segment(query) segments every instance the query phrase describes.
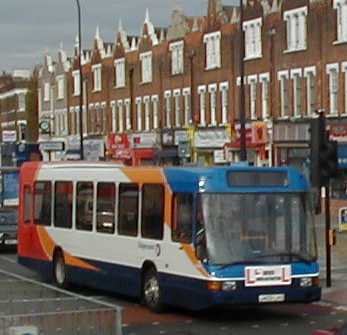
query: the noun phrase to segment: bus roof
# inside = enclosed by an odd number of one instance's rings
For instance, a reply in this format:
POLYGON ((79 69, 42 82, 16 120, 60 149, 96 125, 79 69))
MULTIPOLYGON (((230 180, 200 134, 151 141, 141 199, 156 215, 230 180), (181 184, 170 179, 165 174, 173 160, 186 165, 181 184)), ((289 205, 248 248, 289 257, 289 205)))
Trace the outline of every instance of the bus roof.
POLYGON ((289 167, 259 167, 240 165, 204 167, 151 167, 147 166, 139 167, 131 167, 125 166, 112 162, 78 162, 80 161, 68 162, 31 162, 23 164, 23 168, 58 169, 119 169, 125 171, 139 171, 139 173, 151 170, 152 172, 164 173, 167 181, 171 189, 175 192, 276 192, 299 192, 308 191, 310 186, 304 175, 296 169, 289 167), (252 182, 262 174, 269 174, 277 180, 272 184, 272 180, 266 179, 267 184, 262 184, 260 179, 257 184, 252 182), (249 180, 245 179, 246 184, 239 183, 233 184, 233 177, 236 176, 236 181, 239 176, 242 180, 242 173, 253 178, 249 180), (281 175, 282 179, 277 177, 281 175))

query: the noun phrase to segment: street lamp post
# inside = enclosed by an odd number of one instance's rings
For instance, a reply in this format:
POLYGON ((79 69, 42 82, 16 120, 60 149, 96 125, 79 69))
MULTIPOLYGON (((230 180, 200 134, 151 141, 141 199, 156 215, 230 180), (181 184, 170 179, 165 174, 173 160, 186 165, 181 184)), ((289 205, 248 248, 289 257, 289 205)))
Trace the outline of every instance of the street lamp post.
POLYGON ((78 28, 79 46, 78 44, 79 52, 79 73, 80 81, 79 79, 80 89, 80 96, 79 121, 80 143, 80 159, 82 160, 84 159, 83 138, 83 115, 82 117, 83 111, 83 84, 82 63, 82 49, 81 45, 82 45, 81 39, 82 41, 81 24, 81 12, 79 0, 76 0, 77 7, 78 11, 78 28))
POLYGON ((239 51, 240 57, 240 103, 239 107, 240 115, 240 161, 247 161, 246 140, 245 116, 245 105, 244 82, 244 56, 245 52, 244 47, 243 19, 243 0, 240 0, 240 53, 239 51))

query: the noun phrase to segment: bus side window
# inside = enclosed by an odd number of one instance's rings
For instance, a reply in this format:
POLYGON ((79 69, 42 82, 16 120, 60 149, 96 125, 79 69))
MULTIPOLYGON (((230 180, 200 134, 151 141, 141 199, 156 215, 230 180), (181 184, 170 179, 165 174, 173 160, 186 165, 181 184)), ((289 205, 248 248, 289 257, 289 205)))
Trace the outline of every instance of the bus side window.
POLYGON ((72 182, 55 182, 55 186, 54 217, 54 226, 60 228, 72 228, 72 220, 73 186, 72 182))
POLYGON ((97 224, 97 232, 109 234, 113 234, 115 231, 115 193, 116 189, 115 188, 115 184, 111 183, 97 183, 97 212, 96 216, 97 224))
POLYGON ((34 188, 34 223, 38 225, 49 226, 51 225, 51 201, 52 195, 51 191, 52 191, 51 183, 47 181, 43 182, 36 182, 34 188))
POLYGON ((189 193, 176 193, 174 196, 173 217, 172 240, 175 242, 188 243, 192 243, 192 237, 193 215, 193 195, 189 193))
POLYGON ((163 239, 163 226, 164 204, 164 189, 162 185, 158 184, 143 184, 142 199, 142 211, 141 230, 141 234, 144 238, 160 240, 163 239))
POLYGON ((138 214, 139 192, 139 186, 136 184, 128 184, 124 183, 119 185, 119 194, 118 229, 118 234, 120 235, 131 236, 135 237, 138 233, 138 214))
POLYGON ((92 231, 93 227, 93 199, 94 201, 93 191, 94 187, 92 182, 77 182, 76 203, 76 229, 86 231, 92 231))
POLYGON ((25 185, 24 188, 24 222, 25 224, 29 224, 31 223, 32 215, 32 191, 30 186, 29 185, 25 185))

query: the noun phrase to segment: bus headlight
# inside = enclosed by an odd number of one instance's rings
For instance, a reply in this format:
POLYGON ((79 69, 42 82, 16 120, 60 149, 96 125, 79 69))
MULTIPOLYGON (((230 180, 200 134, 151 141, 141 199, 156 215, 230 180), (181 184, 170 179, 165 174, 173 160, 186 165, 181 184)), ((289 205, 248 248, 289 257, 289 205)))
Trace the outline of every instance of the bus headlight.
POLYGON ((306 278, 301 278, 300 281, 300 286, 303 287, 308 287, 312 286, 312 278, 308 277, 304 277, 306 278))
POLYGON ((235 291, 237 289, 237 285, 236 281, 227 281, 223 283, 222 287, 223 291, 235 291))

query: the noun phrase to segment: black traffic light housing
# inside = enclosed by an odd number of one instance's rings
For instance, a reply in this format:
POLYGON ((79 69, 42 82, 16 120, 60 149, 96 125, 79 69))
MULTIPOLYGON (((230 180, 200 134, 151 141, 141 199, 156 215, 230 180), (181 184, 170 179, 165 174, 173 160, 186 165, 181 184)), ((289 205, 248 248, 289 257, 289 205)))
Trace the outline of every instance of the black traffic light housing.
POLYGON ((338 165, 338 146, 336 141, 330 141, 328 132, 326 130, 326 124, 324 114, 320 112, 319 117, 311 120, 311 182, 313 186, 317 187, 328 186, 329 180, 337 175, 338 165))

